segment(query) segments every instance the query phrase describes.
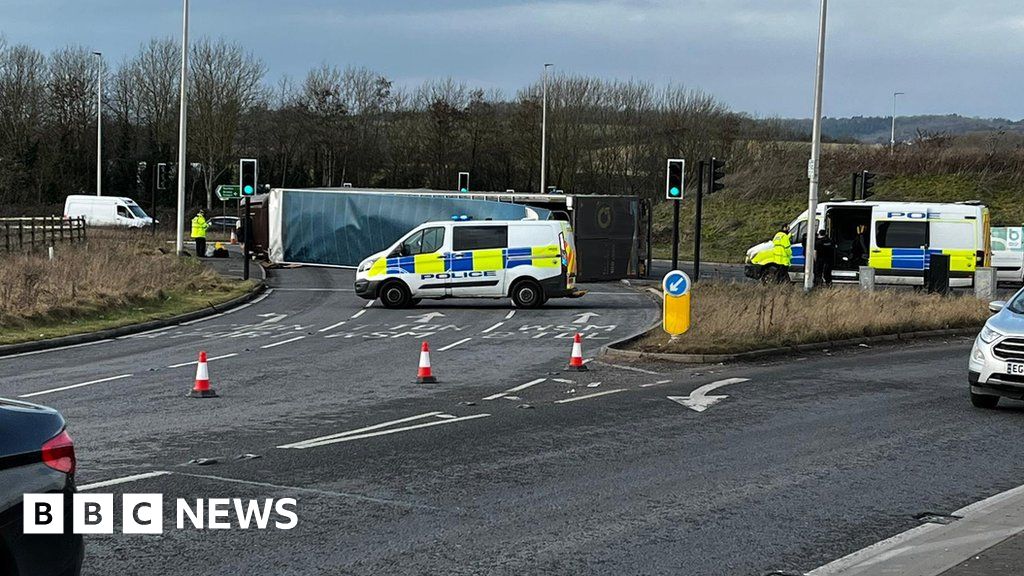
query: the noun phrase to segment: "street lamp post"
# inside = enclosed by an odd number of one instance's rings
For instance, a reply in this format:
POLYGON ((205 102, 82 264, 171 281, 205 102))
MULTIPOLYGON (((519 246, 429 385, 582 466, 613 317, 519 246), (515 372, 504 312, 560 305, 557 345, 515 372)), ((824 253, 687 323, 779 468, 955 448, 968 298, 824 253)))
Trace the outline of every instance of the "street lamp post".
POLYGON ((102 196, 102 87, 103 67, 102 52, 92 52, 97 58, 97 135, 96 168, 96 196, 102 196))
POLYGON ((818 201, 819 177, 819 166, 821 142, 821 126, 825 48, 827 13, 827 0, 821 0, 816 72, 812 137, 812 150, 808 168, 809 184, 807 235, 805 254, 804 277, 804 288, 806 292, 812 290, 814 285, 814 244, 813 240, 817 232, 817 221, 816 216, 818 201))
POLYGON ((188 54, 189 47, 188 40, 188 30, 189 0, 183 0, 183 24, 181 56, 180 101, 177 185, 176 247, 176 254, 182 255, 184 248, 183 231, 185 224, 185 188, 186 166, 187 102, 186 94, 187 88, 188 54))
POLYGON ((542 109, 542 139, 541 162, 540 185, 540 193, 546 193, 546 131, 547 101, 548 69, 554 64, 544 63, 543 84, 542 109))
POLYGON ((891 155, 894 152, 895 140, 896 114, 897 98, 900 95, 906 95, 902 92, 893 92, 893 105, 892 124, 890 146, 890 151, 891 155))

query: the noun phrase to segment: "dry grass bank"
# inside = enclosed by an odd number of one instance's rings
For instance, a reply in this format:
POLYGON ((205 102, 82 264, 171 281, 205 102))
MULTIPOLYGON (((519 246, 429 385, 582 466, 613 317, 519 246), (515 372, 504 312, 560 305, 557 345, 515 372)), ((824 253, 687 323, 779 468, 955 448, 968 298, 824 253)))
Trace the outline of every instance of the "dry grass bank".
POLYGON ((692 296, 693 322, 691 330, 673 343, 659 327, 634 344, 631 348, 649 352, 693 353, 730 353, 798 344, 924 330, 981 326, 989 315, 986 304, 968 295, 944 297, 921 293, 908 289, 863 292, 852 286, 818 290, 809 295, 804 294, 801 287, 793 285, 763 285, 751 283, 720 283, 708 282, 697 285, 692 296))
POLYGON ((0 344, 84 332, 174 315, 220 303, 244 293, 251 285, 224 279, 194 259, 175 257, 171 252, 173 247, 146 232, 130 231, 108 231, 91 229, 87 243, 73 246, 57 245, 55 261, 49 261, 45 253, 0 255, 0 344))

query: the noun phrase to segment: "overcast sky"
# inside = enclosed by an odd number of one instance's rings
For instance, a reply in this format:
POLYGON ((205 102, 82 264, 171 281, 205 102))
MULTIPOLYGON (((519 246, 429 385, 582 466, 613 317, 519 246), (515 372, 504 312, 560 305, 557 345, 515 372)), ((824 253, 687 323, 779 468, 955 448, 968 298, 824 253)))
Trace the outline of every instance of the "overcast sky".
MULTIPOLYGON (((267 63, 271 79, 286 74, 300 78, 311 67, 324 63, 369 67, 404 85, 447 76, 478 86, 503 90, 508 94, 538 78, 543 62, 555 63, 558 71, 683 85, 706 90, 735 109, 762 116, 810 117, 811 109, 819 0, 594 0, 517 2, 498 0, 191 0, 191 35, 221 36, 243 43, 267 63)), ((827 49, 825 112, 828 116, 889 115, 893 90, 908 92, 899 113, 948 113, 1017 119, 1024 117, 1024 75, 1024 2, 1017 0, 831 0, 827 49)), ((181 0, 0 0, 0 31, 10 43, 26 43, 46 51, 72 42, 103 52, 116 62, 135 51, 141 42, 155 36, 180 37, 181 0)))

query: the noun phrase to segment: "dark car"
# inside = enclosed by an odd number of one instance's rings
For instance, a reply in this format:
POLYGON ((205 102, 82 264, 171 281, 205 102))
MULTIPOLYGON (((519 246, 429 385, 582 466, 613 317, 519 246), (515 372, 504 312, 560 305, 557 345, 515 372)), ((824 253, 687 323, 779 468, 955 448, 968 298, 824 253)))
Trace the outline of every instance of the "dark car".
POLYGON ((236 229, 236 227, 240 221, 240 218, 232 216, 214 216, 209 221, 209 231, 228 232, 236 229))
POLYGON ((80 574, 83 555, 82 536, 72 534, 72 500, 75 489, 74 477, 76 462, 73 442, 66 430, 64 418, 54 409, 0 398, 0 573, 4 576, 76 576, 80 574), (23 534, 23 498, 25 493, 56 493, 64 495, 64 534, 23 534))

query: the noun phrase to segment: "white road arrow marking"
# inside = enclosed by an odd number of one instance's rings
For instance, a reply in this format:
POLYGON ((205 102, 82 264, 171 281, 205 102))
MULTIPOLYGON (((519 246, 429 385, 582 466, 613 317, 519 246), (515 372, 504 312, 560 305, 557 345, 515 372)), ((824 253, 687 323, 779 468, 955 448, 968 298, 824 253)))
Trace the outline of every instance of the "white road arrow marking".
POLYGON ((277 323, 289 315, 286 314, 270 313, 257 315, 259 317, 267 319, 262 322, 264 324, 277 323))
POLYGON ((691 409, 697 412, 702 412, 722 400, 728 397, 724 395, 717 395, 709 396, 708 393, 725 386, 749 381, 749 379, 743 378, 731 378, 710 383, 700 387, 692 392, 689 396, 668 396, 667 398, 691 409))
POLYGON ((414 319, 418 323, 427 323, 436 318, 446 316, 442 313, 438 312, 430 312, 420 315, 408 316, 406 317, 410 319, 414 319))
POLYGON ((594 317, 599 317, 599 314, 590 312, 585 312, 587 313, 576 314, 577 319, 572 323, 577 324, 585 324, 590 321, 594 317))

